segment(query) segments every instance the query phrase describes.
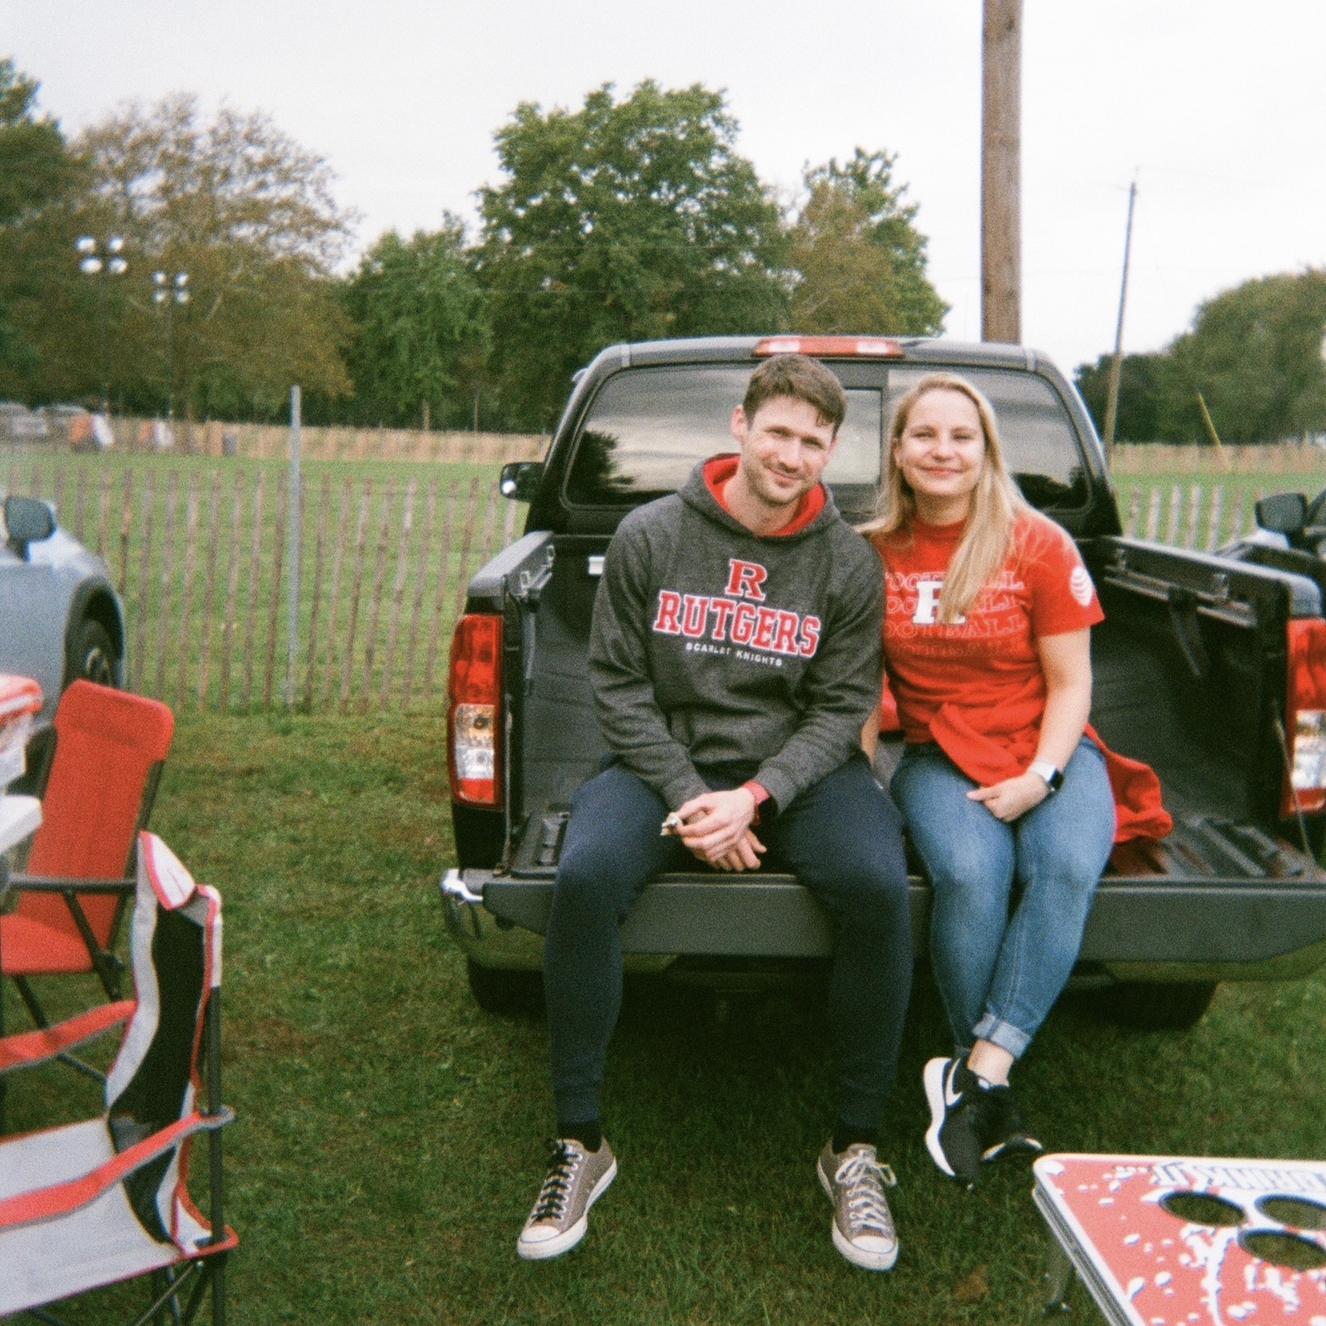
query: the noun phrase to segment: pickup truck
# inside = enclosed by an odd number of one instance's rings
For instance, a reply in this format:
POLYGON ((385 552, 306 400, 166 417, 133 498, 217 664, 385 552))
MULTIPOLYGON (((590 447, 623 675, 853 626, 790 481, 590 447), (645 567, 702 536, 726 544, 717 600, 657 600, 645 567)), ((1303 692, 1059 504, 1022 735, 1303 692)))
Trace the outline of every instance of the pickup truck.
POLYGON ((1326 488, 1310 502, 1302 493, 1288 492, 1261 498, 1255 505, 1257 529, 1251 534, 1235 541, 1221 550, 1240 559, 1302 572, 1315 578, 1326 559, 1326 488))
MULTIPOLYGON (((928 371, 947 369, 967 375, 993 401, 1011 469, 1027 499, 1071 532, 1093 576, 1107 619, 1093 631, 1094 723, 1109 746, 1155 767, 1176 826, 1167 839, 1117 847, 1098 892, 1074 976, 1122 1020, 1147 1027, 1188 1027, 1204 1013, 1217 982, 1297 977, 1326 962, 1326 873, 1318 863, 1326 830, 1326 585, 1307 573, 1124 538, 1103 448, 1075 389, 1043 355, 1013 346, 914 339, 775 336, 711 338, 613 345, 579 373, 544 460, 505 466, 501 490, 529 504, 526 533, 474 575, 453 639, 448 739, 457 866, 445 871, 440 887, 447 927, 466 955, 471 991, 489 1011, 525 1007, 538 988, 541 945, 571 795, 606 753, 594 714, 586 662, 591 610, 608 540, 627 510, 678 488, 696 461, 725 448, 727 419, 759 357, 794 349, 818 357, 841 377, 850 406, 825 478, 849 521, 867 517, 879 483, 891 402, 928 371)), ((828 955, 831 931, 815 903, 791 876, 761 870, 734 877, 698 868, 652 881, 622 928, 630 967, 737 986, 828 955)), ((929 885, 913 861, 911 884, 913 935, 918 955, 925 954, 929 885)), ((877 774, 884 782, 899 750, 897 735, 881 740, 877 774)))

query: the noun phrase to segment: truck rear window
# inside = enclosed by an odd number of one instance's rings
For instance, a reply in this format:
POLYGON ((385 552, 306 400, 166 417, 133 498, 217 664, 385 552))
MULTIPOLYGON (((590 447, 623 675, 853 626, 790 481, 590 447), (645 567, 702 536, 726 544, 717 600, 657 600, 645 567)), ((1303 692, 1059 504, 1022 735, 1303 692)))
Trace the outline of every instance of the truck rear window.
MULTIPOLYGON (((568 504, 579 507, 627 507, 679 489, 696 463, 712 454, 737 449, 728 427, 733 407, 741 401, 752 368, 746 364, 629 368, 607 378, 590 403, 575 440, 565 491, 568 504)), ((989 397, 996 411, 1006 460, 1030 503, 1044 509, 1073 510, 1086 504, 1088 493, 1078 439, 1065 406, 1049 383, 1029 373, 964 368, 963 373, 989 397)), ((871 508, 881 476, 890 405, 933 366, 871 364, 878 385, 847 385, 848 411, 825 476, 846 515, 862 519, 871 508)))

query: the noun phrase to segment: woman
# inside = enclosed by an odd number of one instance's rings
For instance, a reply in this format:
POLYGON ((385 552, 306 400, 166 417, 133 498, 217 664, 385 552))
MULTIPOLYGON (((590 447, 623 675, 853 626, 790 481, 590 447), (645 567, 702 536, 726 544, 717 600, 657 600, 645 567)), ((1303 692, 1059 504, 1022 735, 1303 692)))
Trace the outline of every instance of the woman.
POLYGON ((886 589, 885 660, 906 743, 891 789, 933 885, 932 965, 953 1030, 955 1054, 926 1063, 924 1081, 932 1118, 925 1139, 940 1170, 970 1187, 983 1160, 1042 1148, 1020 1123, 1008 1078, 1061 991, 1074 965, 1095 887, 1115 838, 1115 807, 1102 751, 1085 733, 1091 698, 1090 627, 1103 618, 1089 575, 1067 533, 1024 503, 1006 469, 990 404, 969 382, 950 373, 926 376, 898 402, 891 428, 887 472, 876 517, 865 529, 884 561, 886 589))

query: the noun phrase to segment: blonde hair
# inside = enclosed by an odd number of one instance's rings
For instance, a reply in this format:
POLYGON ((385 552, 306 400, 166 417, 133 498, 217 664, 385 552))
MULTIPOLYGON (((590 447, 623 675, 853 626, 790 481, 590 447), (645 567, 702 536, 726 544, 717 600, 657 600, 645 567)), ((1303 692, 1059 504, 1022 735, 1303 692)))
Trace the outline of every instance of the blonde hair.
POLYGON ((928 373, 897 401, 890 424, 885 474, 873 518, 859 529, 885 551, 891 535, 911 534, 911 524, 916 515, 915 497, 896 463, 896 450, 915 404, 928 393, 941 390, 956 391, 972 402, 978 413, 985 445, 982 465, 965 528, 948 569, 938 605, 938 621, 951 625, 966 613, 1009 556, 1016 519, 1031 510, 1009 475, 1004 461, 993 409, 984 395, 967 380, 953 373, 928 373))

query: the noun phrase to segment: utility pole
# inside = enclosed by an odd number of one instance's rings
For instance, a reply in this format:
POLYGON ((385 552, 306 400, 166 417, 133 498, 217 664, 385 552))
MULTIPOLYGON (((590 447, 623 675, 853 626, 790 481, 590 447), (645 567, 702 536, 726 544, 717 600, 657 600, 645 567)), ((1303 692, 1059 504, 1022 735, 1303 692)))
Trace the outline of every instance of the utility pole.
POLYGON ((1018 343, 1021 338, 1020 303, 1021 283, 1020 256, 1020 94, 1021 0, 983 0, 982 197, 982 338, 987 341, 1018 343))
POLYGON ((1111 451, 1114 442, 1121 377, 1123 331, 1130 261, 1131 239, 1137 186, 1134 178, 1129 190, 1122 274, 1115 342, 1109 377, 1103 441, 1107 456, 1111 451))

